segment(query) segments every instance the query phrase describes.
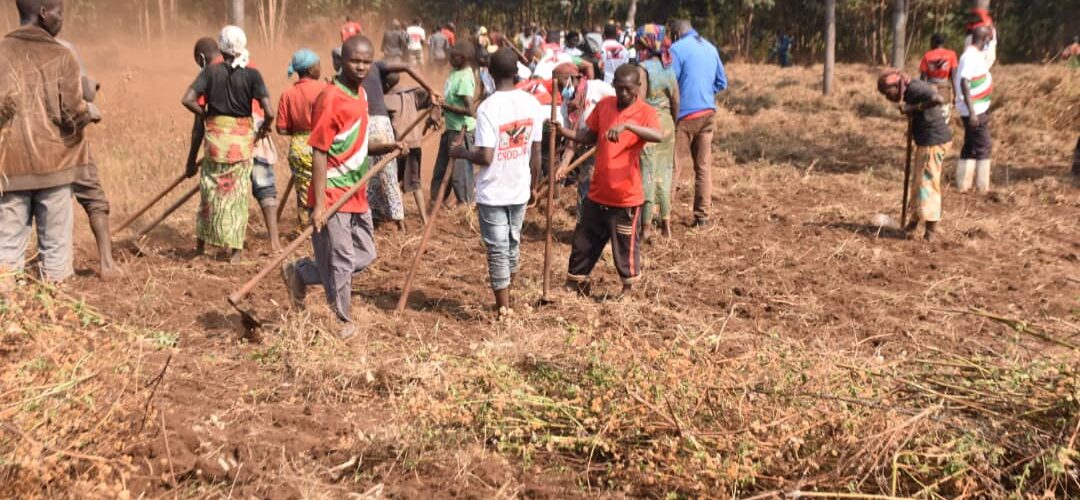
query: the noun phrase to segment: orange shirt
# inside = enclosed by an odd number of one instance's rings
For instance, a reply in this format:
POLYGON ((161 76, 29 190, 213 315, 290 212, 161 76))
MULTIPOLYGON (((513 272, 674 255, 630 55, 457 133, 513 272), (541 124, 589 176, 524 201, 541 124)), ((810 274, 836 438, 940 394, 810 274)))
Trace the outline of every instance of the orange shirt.
POLYGON ((324 82, 308 78, 302 78, 281 94, 279 101, 277 119, 277 127, 290 133, 309 132, 314 128, 313 109, 316 99, 326 86, 324 82))
POLYGON ((950 49, 942 48, 938 48, 929 51, 925 54, 920 63, 920 72, 928 76, 926 77, 933 81, 948 81, 951 71, 954 71, 958 66, 958 61, 956 53, 950 49))
POLYGON ((598 135, 595 167, 587 198, 604 206, 623 208, 642 206, 645 200, 640 164, 640 155, 647 142, 628 129, 618 136, 618 142, 610 142, 606 136, 608 130, 618 124, 629 123, 649 128, 660 129, 660 123, 654 109, 641 99, 637 99, 625 109, 619 110, 617 97, 607 97, 599 102, 585 123, 589 129, 598 135))

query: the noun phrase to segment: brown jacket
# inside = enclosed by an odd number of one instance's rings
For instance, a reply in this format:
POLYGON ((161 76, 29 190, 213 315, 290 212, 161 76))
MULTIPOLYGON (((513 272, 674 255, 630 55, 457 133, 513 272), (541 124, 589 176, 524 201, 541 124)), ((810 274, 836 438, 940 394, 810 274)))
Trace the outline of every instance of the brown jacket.
POLYGON ((91 160, 87 141, 82 130, 90 121, 89 109, 84 99, 79 65, 71 51, 39 26, 26 25, 8 34, 0 42, 0 192, 43 189, 71 183, 91 160))

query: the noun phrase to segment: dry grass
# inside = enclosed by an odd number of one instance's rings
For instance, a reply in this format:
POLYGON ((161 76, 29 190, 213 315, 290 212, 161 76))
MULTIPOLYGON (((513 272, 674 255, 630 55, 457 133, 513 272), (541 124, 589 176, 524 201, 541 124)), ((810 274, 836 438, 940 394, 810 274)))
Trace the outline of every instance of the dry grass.
MULTIPOLYGON (((994 111, 998 146, 995 196, 960 195, 948 189, 941 241, 932 245, 900 239, 869 224, 872 214, 898 212, 903 121, 873 91, 873 69, 842 66, 835 96, 817 94, 819 68, 732 66, 733 86, 717 119, 716 226, 699 232, 677 224, 678 239, 645 247, 645 278, 633 302, 606 299, 618 286, 609 261, 597 266, 597 296, 539 308, 542 213, 533 209, 527 222, 517 315, 507 321, 493 321, 473 213, 450 211, 439 229, 405 314, 391 313, 418 233, 378 232, 379 262, 354 280, 361 337, 346 345, 329 335, 322 297, 313 290, 305 313, 288 313, 281 284, 271 279, 257 289, 250 304, 269 325, 259 345, 238 340, 238 316, 224 303, 224 295, 256 271, 264 245, 254 211, 252 260, 239 265, 191 257, 192 213, 182 214, 151 235, 146 257, 122 256, 130 276, 109 286, 84 276, 58 290, 30 283, 0 302, 0 480, 0 496, 77 497, 155 496, 311 498, 456 496, 476 498, 609 496, 778 498, 799 491, 924 498, 1078 496, 1076 440, 1080 423, 1080 280, 1080 197, 1064 173, 1076 137, 1077 75, 1060 68, 1002 67, 996 72, 1000 109, 994 111), (1037 92, 1057 92, 1061 100, 1043 99, 1037 92)), ((102 63, 108 96, 106 124, 94 143, 117 214, 130 210, 179 170, 189 118, 171 107, 145 114, 160 92, 179 97, 191 64, 179 50, 151 59, 132 57, 134 68, 102 63)), ((572 219, 565 191, 557 221, 556 273, 562 273, 572 219)), ((690 197, 685 189, 677 196, 677 222, 688 217, 690 197)), ((282 67, 283 53, 256 58, 282 67)), ((91 250, 84 244, 78 266, 87 267, 91 250)))

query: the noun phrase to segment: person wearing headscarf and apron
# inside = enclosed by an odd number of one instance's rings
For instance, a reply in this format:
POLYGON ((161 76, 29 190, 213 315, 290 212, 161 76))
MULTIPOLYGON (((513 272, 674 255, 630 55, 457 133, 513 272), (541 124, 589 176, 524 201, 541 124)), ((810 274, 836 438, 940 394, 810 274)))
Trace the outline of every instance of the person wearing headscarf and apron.
POLYGON ((247 39, 243 30, 235 26, 226 26, 221 32, 217 43, 224 60, 206 66, 189 88, 182 99, 184 106, 205 121, 204 159, 201 167, 200 188, 201 200, 197 218, 198 253, 203 253, 206 244, 230 249, 233 261, 238 260, 245 241, 249 213, 248 204, 255 141, 264 137, 275 120, 267 89, 261 74, 249 66, 250 56, 246 48, 247 39), (261 128, 256 132, 252 106, 252 100, 257 100, 266 113, 261 128), (199 96, 205 96, 205 105, 199 105, 199 96))
POLYGON ((641 68, 646 72, 648 82, 645 101, 656 111, 664 137, 663 142, 646 144, 642 152, 640 164, 645 195, 643 214, 645 238, 652 226, 655 208, 659 209, 662 235, 671 238, 670 216, 675 147, 675 127, 679 106, 679 93, 676 75, 670 68, 671 61, 669 52, 670 42, 667 38, 664 26, 655 24, 646 24, 637 30, 635 44, 641 68))
POLYGON ((277 122, 277 129, 279 134, 290 136, 288 160, 294 183, 297 205, 298 220, 302 226, 308 224, 308 212, 306 208, 306 199, 311 180, 312 150, 308 142, 314 123, 312 112, 314 108, 315 101, 326 85, 321 79, 321 60, 312 50, 302 49, 294 53, 288 69, 288 76, 297 75, 298 80, 294 85, 283 92, 279 99, 277 122))

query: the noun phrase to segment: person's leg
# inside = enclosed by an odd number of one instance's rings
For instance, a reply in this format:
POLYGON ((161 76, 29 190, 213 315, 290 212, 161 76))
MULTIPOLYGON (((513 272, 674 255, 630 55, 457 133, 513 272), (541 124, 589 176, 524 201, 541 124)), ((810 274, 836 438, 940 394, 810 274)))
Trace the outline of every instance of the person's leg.
POLYGON ((88 217, 91 229, 96 241, 99 256, 100 268, 99 275, 106 280, 117 277, 120 273, 120 269, 115 263, 111 250, 111 239, 109 225, 110 206, 101 184, 96 164, 90 163, 72 185, 73 193, 75 198, 83 208, 88 217))
POLYGON ((567 286, 581 292, 587 291, 587 285, 588 277, 600 258, 607 243, 611 236, 608 220, 611 215, 609 209, 587 198, 583 204, 581 218, 576 225, 569 260, 567 278, 567 286))
MULTIPOLYGON (((346 323, 351 321, 350 313, 352 276, 355 269, 353 236, 352 231, 352 214, 344 213, 336 213, 328 219, 323 230, 318 233, 323 233, 321 240, 322 248, 316 247, 316 263, 330 307, 340 321, 346 323)), ((313 244, 317 241, 313 237, 313 244)), ((308 281, 306 276, 303 281, 308 281)))
POLYGON ((280 248, 280 241, 277 217, 277 201, 276 180, 273 165, 256 158, 253 162, 251 177, 252 188, 253 194, 260 206, 268 232, 272 251, 277 252, 280 248))
POLYGON ((985 193, 990 190, 991 178, 992 145, 991 128, 991 114, 988 112, 979 116, 979 125, 974 132, 975 136, 974 140, 975 174, 975 186, 978 192, 985 193))
POLYGON ((402 187, 405 193, 411 192, 414 198, 422 223, 426 225, 427 221, 426 204, 421 180, 422 148, 411 148, 405 159, 405 163, 404 168, 399 171, 399 176, 403 177, 402 187))
MULTIPOLYGON (((472 164, 467 160, 459 158, 455 160, 453 168, 453 175, 451 182, 455 196, 458 202, 464 204, 472 204, 475 200, 475 184, 472 164)), ((471 150, 473 142, 473 132, 466 132, 464 136, 463 147, 471 150)))
POLYGON ((681 187, 682 181, 682 172, 688 165, 693 166, 693 159, 691 151, 691 145, 693 141, 694 135, 691 128, 691 121, 684 120, 676 123, 675 156, 674 161, 673 184, 673 188, 676 193, 681 187))
POLYGON ((640 166, 642 178, 642 184, 644 191, 645 201, 642 207, 643 213, 643 225, 645 229, 645 237, 647 237, 649 229, 653 220, 653 214, 656 204, 657 185, 656 158, 656 145, 648 145, 642 151, 640 158, 640 166))
POLYGON ((360 214, 350 214, 350 228, 352 240, 353 254, 352 265, 353 273, 357 273, 361 272, 371 265, 377 258, 376 244, 374 238, 374 227, 371 211, 360 214))
POLYGON ((926 181, 925 177, 926 169, 926 164, 929 158, 929 148, 924 146, 916 146, 913 157, 913 167, 910 190, 908 194, 908 213, 911 214, 908 222, 904 230, 909 233, 914 232, 920 221, 925 221, 923 209, 924 205, 928 200, 930 193, 926 188, 926 181))
POLYGON ((38 245, 41 257, 41 274, 46 281, 60 282, 74 274, 73 263, 73 244, 72 240, 73 218, 72 190, 70 184, 36 191, 32 200, 32 212, 37 225, 38 245))
POLYGON ((0 194, 0 274, 5 274, 11 272, 19 272, 23 270, 32 222, 32 198, 35 191, 8 191, 0 194))
POLYGON ((482 205, 477 204, 477 212, 481 235, 486 248, 490 286, 494 293, 496 304, 496 309, 501 315, 504 308, 509 309, 509 289, 512 271, 511 260, 511 227, 509 207, 482 205))
MULTIPOLYGON (((442 199, 437 199, 440 188, 446 174, 450 160, 448 153, 452 143, 457 137, 459 133, 455 131, 451 131, 447 130, 442 133, 440 140, 436 161, 433 168, 433 172, 430 186, 431 200, 430 205, 444 202, 449 195, 449 191, 443 194, 442 199)), ((429 212, 431 207, 429 206, 429 212)))
POLYGON ((640 244, 642 233, 642 226, 641 207, 610 209, 612 213, 608 223, 608 229, 612 237, 612 254, 616 269, 623 284, 623 293, 629 292, 632 286, 638 279, 640 275, 640 244))
POLYGON ((956 186, 959 192, 966 192, 970 190, 973 184, 975 175, 975 128, 970 125, 970 119, 966 117, 962 117, 964 132, 964 143, 962 147, 956 171, 956 186))
POLYGON ((713 127, 713 115, 709 115, 701 118, 694 128, 693 142, 691 145, 695 177, 694 216, 696 225, 708 224, 711 213, 712 200, 711 196, 712 182, 712 149, 713 127))
POLYGON ((661 228, 662 234, 666 239, 672 236, 670 219, 671 211, 672 181, 673 167, 670 163, 666 166, 662 165, 658 167, 656 175, 658 178, 658 183, 656 196, 661 222, 661 228))

